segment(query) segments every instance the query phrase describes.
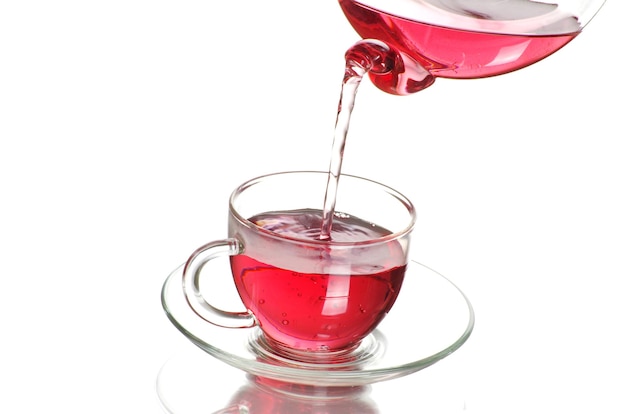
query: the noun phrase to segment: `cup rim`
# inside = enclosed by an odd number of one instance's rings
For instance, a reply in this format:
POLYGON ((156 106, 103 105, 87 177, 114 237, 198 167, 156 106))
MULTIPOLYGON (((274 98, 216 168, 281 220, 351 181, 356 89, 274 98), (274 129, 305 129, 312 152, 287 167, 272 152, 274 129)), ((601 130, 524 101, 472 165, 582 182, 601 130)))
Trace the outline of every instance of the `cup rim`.
POLYGON ((382 243, 386 243, 392 240, 399 239, 409 234, 413 229, 417 219, 417 215, 414 204, 405 195, 391 187, 374 180, 355 175, 342 173, 340 177, 348 177, 373 184, 381 188, 400 202, 406 207, 410 217, 409 223, 405 227, 400 230, 378 238, 353 242, 349 241, 317 240, 304 237, 300 238, 277 233, 270 231, 259 226, 241 215, 234 206, 235 199, 247 188, 269 177, 285 175, 300 174, 321 174, 328 175, 329 171, 305 170, 293 170, 264 174, 248 180, 237 187, 231 194, 229 198, 229 211, 239 222, 247 228, 254 230, 262 234, 282 241, 286 241, 301 244, 308 244, 318 246, 348 247, 361 246, 370 246, 382 243))

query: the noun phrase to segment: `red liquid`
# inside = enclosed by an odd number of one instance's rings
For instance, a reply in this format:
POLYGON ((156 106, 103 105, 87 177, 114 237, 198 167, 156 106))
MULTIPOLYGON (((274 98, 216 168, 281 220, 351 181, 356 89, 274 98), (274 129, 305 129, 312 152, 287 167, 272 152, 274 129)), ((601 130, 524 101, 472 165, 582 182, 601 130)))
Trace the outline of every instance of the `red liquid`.
MULTIPOLYGON (((321 243, 322 250, 305 246, 291 253, 289 257, 276 259, 291 263, 285 268, 262 262, 245 254, 230 257, 235 282, 243 302, 253 312, 266 336, 288 347, 303 350, 321 351, 342 349, 356 344, 365 336, 372 331, 390 310, 401 288, 406 267, 406 261, 403 251, 396 240, 356 251, 330 252, 327 256, 321 243), (330 274, 303 270, 317 268, 334 269, 330 274), (358 256, 353 260, 352 255, 358 256)), ((266 224, 270 231, 291 235, 302 234, 302 238, 314 240, 320 235, 321 211, 310 216, 311 209, 301 212, 287 213, 288 218, 282 224, 276 213, 249 219, 260 225, 266 224), (295 216, 307 218, 302 220, 292 221, 295 216), (277 226, 286 229, 281 231, 277 226)), ((365 240, 379 237, 390 232, 354 218, 337 216, 333 223, 333 240, 365 240)), ((252 255, 259 246, 250 246, 250 250, 252 255)), ((267 241, 265 248, 271 249, 271 241, 267 241)))
POLYGON ((392 270, 368 275, 352 275, 347 274, 329 275, 300 273, 262 263, 244 255, 239 255, 232 258, 232 265, 242 299, 254 314, 265 333, 274 340, 293 348, 302 349, 310 349, 314 351, 341 349, 357 342, 384 318, 393 304, 401 287, 406 266, 398 267, 392 270))
MULTIPOLYGON (((340 5, 349 21, 361 37, 380 40, 411 57, 436 77, 459 78, 478 78, 502 74, 522 68, 538 61, 555 52, 573 39, 581 31, 574 16, 566 16, 556 22, 552 22, 544 31, 569 30, 555 34, 535 34, 531 33, 507 34, 506 21, 502 22, 502 26, 498 32, 458 29, 451 26, 441 26, 400 17, 372 8, 351 0, 339 0, 340 5)), ((376 83, 384 91, 386 86, 376 83)), ((476 17, 475 22, 484 21, 476 17)), ((414 19, 419 19, 419 15, 414 15, 414 19)), ((496 27, 493 23, 486 27, 496 27)), ((514 20, 510 26, 515 27, 514 20)))

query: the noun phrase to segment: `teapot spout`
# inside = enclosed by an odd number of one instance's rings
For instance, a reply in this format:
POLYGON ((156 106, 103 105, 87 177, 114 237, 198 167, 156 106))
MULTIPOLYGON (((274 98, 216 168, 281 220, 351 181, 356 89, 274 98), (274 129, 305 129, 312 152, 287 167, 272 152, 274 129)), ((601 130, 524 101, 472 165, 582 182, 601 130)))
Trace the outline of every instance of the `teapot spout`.
POLYGON ((367 73, 373 84, 383 91, 395 95, 409 95, 420 91, 431 85, 435 80, 434 76, 414 59, 381 41, 373 39, 364 39, 353 45, 345 54, 346 62, 346 77, 357 71, 367 73))

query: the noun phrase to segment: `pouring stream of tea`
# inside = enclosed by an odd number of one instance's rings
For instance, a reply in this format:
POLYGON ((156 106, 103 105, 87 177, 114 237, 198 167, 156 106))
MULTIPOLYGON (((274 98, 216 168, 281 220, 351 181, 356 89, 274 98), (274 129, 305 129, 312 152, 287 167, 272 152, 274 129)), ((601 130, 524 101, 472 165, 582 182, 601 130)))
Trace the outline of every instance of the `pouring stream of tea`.
MULTIPOLYGON (((398 63, 398 53, 382 42, 367 39, 357 43, 346 52, 346 63, 336 121, 326 190, 323 207, 321 232, 319 236, 320 240, 330 240, 333 217, 335 213, 336 198, 344 151, 350 120, 354 105, 357 91, 363 76, 369 72, 378 75, 384 75, 392 72, 398 63)), ((421 89, 431 84, 430 80, 421 89)))

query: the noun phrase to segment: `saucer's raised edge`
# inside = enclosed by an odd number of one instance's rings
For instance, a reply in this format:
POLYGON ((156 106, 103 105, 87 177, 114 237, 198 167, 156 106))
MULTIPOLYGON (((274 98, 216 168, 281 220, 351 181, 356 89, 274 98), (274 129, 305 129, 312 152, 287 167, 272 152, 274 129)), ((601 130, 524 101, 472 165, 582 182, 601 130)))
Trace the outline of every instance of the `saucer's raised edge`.
POLYGON ((424 358, 422 361, 430 360, 436 358, 433 362, 423 367, 424 368, 448 356, 460 348, 470 337, 475 325, 475 311, 467 295, 454 283, 449 279, 433 269, 418 262, 412 261, 413 264, 420 266, 434 273, 452 285, 462 296, 468 308, 469 316, 469 320, 466 328, 462 335, 450 346, 435 354, 430 357, 424 358))
POLYGON ((420 266, 432 272, 452 285, 462 296, 468 308, 469 318, 465 331, 451 345, 428 357, 405 364, 387 368, 379 368, 366 371, 322 371, 312 372, 297 368, 272 366, 265 367, 265 363, 254 361, 243 361, 238 357, 207 343, 182 326, 171 313, 170 309, 167 303, 167 290, 171 287, 172 279, 182 271, 183 264, 176 269, 166 278, 161 291, 161 303, 166 314, 171 323, 192 343, 219 360, 253 375, 284 381, 309 385, 340 386, 365 385, 397 378, 411 374, 428 367, 452 354, 462 346, 470 337, 475 324, 475 312, 469 299, 461 289, 447 278, 436 271, 413 260, 414 265, 420 266))

